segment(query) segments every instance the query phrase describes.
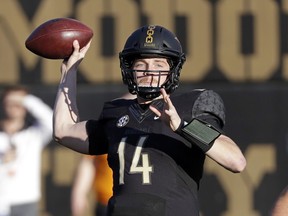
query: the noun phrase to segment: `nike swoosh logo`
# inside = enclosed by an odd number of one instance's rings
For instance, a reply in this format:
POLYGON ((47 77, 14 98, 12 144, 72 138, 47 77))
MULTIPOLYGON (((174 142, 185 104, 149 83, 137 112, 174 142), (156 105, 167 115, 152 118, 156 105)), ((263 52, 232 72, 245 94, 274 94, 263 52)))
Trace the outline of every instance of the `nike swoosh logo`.
POLYGON ((154 116, 154 120, 156 120, 160 118, 159 116, 154 116))

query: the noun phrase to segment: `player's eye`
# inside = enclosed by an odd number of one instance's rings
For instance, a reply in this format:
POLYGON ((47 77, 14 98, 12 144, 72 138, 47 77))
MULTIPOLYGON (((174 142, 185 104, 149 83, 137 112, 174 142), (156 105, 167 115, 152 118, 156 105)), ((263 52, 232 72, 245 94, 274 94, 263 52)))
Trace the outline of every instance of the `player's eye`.
POLYGON ((155 61, 154 63, 154 67, 159 68, 169 68, 169 65, 167 61, 165 60, 166 61, 162 60, 158 60, 160 61, 155 61))
POLYGON ((140 69, 145 68, 145 64, 140 62, 136 63, 135 63, 133 67, 135 69, 140 69))
POLYGON ((156 66, 158 68, 162 68, 166 66, 162 63, 157 63, 156 66))

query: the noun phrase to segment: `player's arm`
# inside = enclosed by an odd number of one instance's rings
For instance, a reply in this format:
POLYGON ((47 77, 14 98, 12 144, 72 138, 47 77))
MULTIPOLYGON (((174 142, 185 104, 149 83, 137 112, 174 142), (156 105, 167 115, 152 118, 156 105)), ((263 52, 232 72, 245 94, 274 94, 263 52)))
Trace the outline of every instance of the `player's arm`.
POLYGON ((232 139, 225 135, 221 134, 218 138, 216 138, 212 146, 206 153, 209 157, 227 169, 233 172, 239 172, 243 171, 246 166, 246 160, 240 149, 232 139))
MULTIPOLYGON (((229 137, 223 133, 222 129, 225 124, 225 109, 223 101, 219 95, 213 91, 206 90, 202 92, 196 101, 193 108, 192 112, 194 117, 201 122, 200 129, 201 127, 201 132, 199 135, 203 139, 199 143, 206 155, 227 169, 233 172, 241 172, 246 166, 246 160, 240 149, 236 143, 229 137)), ((182 126, 182 131, 188 128, 186 125, 184 128, 182 126)))
POLYGON ((199 119, 195 118, 189 123, 185 122, 180 124, 176 132, 189 141, 200 148, 205 154, 218 163, 227 169, 233 172, 242 172, 246 165, 246 160, 240 149, 236 143, 232 139, 225 135, 221 133, 221 131, 212 126, 210 123, 203 121, 199 119))
POLYGON ((161 118, 167 119, 172 130, 176 132, 187 140, 200 148, 207 155, 212 159, 227 169, 233 172, 241 172, 245 168, 246 164, 246 160, 241 151, 234 141, 228 137, 224 135, 218 130, 210 124, 206 122, 199 119, 194 119, 190 122, 186 122, 181 119, 177 112, 177 111, 169 97, 163 88, 161 91, 165 104, 163 113, 161 112, 154 107, 150 106, 150 108, 156 115, 160 116, 165 115, 161 118))
POLYGON ((86 122, 79 122, 79 117, 76 100, 76 92, 77 70, 79 65, 83 59, 90 45, 90 42, 84 47, 80 50, 79 42, 73 41, 74 51, 67 61, 65 59, 61 66, 61 77, 56 98, 54 107, 53 120, 53 136, 56 141, 61 144, 76 151, 87 154, 89 153, 89 146, 87 138, 86 127, 85 128, 86 122))

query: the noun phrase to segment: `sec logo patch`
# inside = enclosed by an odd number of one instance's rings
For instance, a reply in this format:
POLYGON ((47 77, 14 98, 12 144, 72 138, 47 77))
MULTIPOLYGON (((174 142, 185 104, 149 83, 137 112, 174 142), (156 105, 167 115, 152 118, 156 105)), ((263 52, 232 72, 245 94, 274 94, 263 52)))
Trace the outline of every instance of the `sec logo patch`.
POLYGON ((129 117, 130 116, 126 115, 124 116, 123 116, 119 119, 117 123, 117 127, 124 127, 129 121, 129 117))

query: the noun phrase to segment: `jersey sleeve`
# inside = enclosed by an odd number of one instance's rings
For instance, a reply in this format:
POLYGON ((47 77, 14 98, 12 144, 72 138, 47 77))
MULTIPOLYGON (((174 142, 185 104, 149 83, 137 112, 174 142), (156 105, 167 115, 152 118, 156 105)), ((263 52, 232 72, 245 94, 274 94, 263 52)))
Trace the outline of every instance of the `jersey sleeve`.
POLYGON ((106 154, 108 151, 108 143, 105 136, 105 131, 103 125, 104 125, 102 120, 88 120, 86 124, 86 131, 88 136, 89 146, 89 154, 93 155, 97 155, 106 154))
POLYGON ((193 106, 192 112, 192 116, 193 118, 197 118, 209 123, 215 127, 222 130, 225 124, 225 108, 224 103, 222 99, 219 94, 218 94, 212 90, 204 90, 199 96, 196 100, 193 106))

